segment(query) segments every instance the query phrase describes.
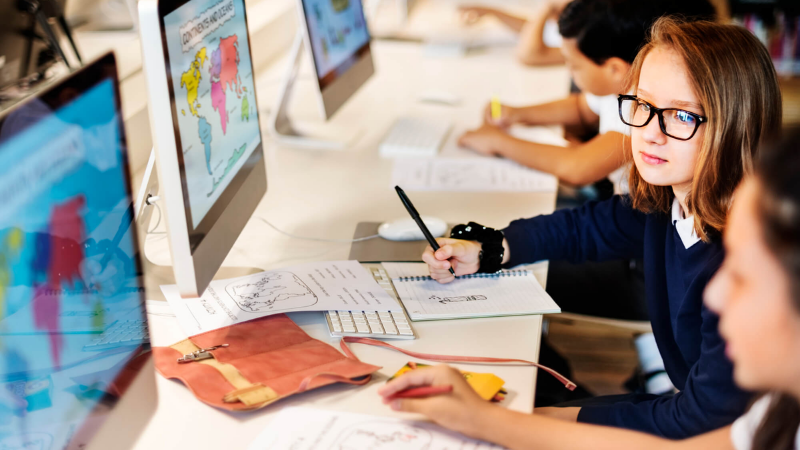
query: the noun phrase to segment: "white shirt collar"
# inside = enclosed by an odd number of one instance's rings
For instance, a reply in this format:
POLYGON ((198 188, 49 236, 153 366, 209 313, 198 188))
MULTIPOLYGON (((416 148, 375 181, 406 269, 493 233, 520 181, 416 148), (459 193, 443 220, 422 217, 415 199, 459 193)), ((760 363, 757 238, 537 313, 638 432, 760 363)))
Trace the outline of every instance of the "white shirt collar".
POLYGON ((677 198, 675 198, 672 205, 671 216, 672 224, 674 225, 686 249, 687 249, 697 243, 700 239, 695 232, 693 216, 685 217, 681 206, 677 198))

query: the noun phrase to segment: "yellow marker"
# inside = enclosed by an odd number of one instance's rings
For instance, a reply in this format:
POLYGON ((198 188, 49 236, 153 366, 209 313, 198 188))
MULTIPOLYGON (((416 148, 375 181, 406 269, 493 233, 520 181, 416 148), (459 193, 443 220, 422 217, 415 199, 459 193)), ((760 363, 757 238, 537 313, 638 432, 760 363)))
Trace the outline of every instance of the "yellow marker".
POLYGON ((502 115, 502 107, 500 102, 497 96, 493 96, 491 100, 491 116, 494 121, 500 120, 502 115))

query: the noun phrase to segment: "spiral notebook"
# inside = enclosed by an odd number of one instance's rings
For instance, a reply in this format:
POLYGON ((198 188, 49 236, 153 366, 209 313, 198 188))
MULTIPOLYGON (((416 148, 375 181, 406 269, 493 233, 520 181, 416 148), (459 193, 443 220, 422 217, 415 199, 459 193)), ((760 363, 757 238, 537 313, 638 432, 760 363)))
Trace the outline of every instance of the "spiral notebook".
POLYGON ((451 283, 442 284, 430 278, 427 265, 423 263, 382 263, 391 279, 396 291, 412 321, 416 321, 540 314, 561 313, 560 308, 545 291, 532 273, 527 270, 510 270, 492 274, 476 274, 461 276, 451 283))

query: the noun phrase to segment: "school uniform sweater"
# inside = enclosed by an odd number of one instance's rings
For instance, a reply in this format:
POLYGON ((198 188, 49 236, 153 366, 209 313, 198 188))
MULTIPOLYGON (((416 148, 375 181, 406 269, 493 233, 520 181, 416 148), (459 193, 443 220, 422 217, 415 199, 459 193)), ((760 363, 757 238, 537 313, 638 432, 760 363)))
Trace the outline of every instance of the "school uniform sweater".
POLYGON ((751 396, 735 386, 732 376, 732 365, 724 353, 725 344, 718 332, 718 317, 703 305, 703 290, 722 263, 724 255, 721 239, 715 238, 709 243, 699 241, 686 248, 667 214, 645 214, 631 208, 628 197, 615 196, 604 202, 591 202, 577 209, 557 211, 551 215, 513 221, 504 231, 510 250, 510 260, 506 267, 543 260, 566 260, 572 263, 621 259, 643 258, 647 301, 654 335, 668 374, 679 393, 665 396, 641 395, 627 401, 601 406, 584 406, 577 417, 580 422, 631 429, 673 439, 690 437, 730 424, 744 412, 751 396))

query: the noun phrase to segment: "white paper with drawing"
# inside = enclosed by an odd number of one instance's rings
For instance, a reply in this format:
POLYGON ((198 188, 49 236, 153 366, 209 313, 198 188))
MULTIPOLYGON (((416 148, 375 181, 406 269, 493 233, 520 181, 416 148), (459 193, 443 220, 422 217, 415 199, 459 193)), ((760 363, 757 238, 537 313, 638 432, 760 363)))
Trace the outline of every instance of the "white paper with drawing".
POLYGON ((398 185, 409 191, 446 191, 469 192, 556 192, 558 182, 554 176, 527 168, 509 160, 494 158, 479 158, 454 158, 396 159, 394 163, 392 186, 398 185))
POLYGON ((249 447, 249 450, 424 450, 502 450, 500 446, 471 439, 428 422, 404 420, 398 418, 375 416, 301 407, 283 409, 249 447))
POLYGON ((301 311, 352 310, 375 311, 398 311, 402 308, 374 279, 356 260, 311 263, 265 272, 238 278, 212 281, 207 289, 200 298, 181 298, 176 285, 160 286, 184 330, 189 336, 278 313, 301 311))
POLYGON ((494 274, 477 274, 462 276, 450 283, 442 284, 430 278, 427 265, 420 263, 382 263, 386 270, 410 318, 414 321, 518 315, 560 313, 560 308, 545 291, 531 272, 527 270, 515 270, 505 271, 494 274))

